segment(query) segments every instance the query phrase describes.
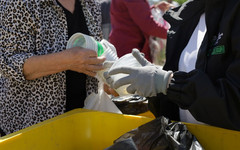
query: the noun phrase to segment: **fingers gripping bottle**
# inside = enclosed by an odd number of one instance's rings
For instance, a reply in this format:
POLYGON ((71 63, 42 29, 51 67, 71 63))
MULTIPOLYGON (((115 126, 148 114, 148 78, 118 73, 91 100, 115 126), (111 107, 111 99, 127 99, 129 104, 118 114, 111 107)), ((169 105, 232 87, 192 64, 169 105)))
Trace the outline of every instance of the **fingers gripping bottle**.
MULTIPOLYGON (((106 61, 115 61, 118 59, 116 50, 114 46, 106 40, 104 39, 99 42, 95 40, 92 36, 90 36, 80 33, 74 33, 70 38, 67 43, 67 49, 74 47, 80 47, 88 49, 94 50, 97 52, 98 56, 104 56, 106 57, 106 61)), ((106 83, 105 80, 104 76, 103 78, 103 73, 109 69, 110 68, 106 68, 106 69, 99 71, 98 70, 97 76, 98 80, 99 80, 106 83)))
MULTIPOLYGON (((125 55, 120 58, 117 57, 117 53, 115 47, 110 43, 106 40, 103 39, 103 40, 99 42, 94 39, 93 37, 80 33, 75 33, 75 34, 71 36, 67 44, 67 49, 74 47, 82 47, 88 49, 94 50, 97 52, 98 56, 104 56, 106 57, 106 61, 111 61, 116 62, 112 65, 113 69, 115 67, 128 66, 132 66, 137 67, 141 66, 137 60, 133 57, 131 53, 125 55)), ((126 89, 129 85, 126 85, 122 86, 117 89, 115 89, 117 93, 121 96, 129 95, 129 94, 126 89)), ((106 81, 104 77, 103 78, 103 73, 109 70, 111 68, 107 68, 103 70, 97 72, 97 74, 96 78, 101 82, 107 83, 106 82, 106 81)), ((111 76, 114 81, 127 76, 124 74, 119 74, 111 76)))
POLYGON ((71 36, 67 43, 67 49, 74 47, 82 47, 88 49, 95 50, 97 52, 98 56, 105 56, 107 61, 114 61, 118 59, 116 50, 114 46, 104 39, 100 42, 96 41, 93 37, 80 33, 75 33, 75 34, 71 36))

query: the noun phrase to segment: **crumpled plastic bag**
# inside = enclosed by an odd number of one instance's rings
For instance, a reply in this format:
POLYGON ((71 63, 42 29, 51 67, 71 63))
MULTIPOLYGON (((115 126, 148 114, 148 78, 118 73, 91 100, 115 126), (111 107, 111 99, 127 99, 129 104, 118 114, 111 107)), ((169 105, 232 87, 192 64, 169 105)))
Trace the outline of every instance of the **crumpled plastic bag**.
POLYGON ((168 119, 164 117, 160 117, 126 133, 115 140, 113 145, 105 149, 106 150, 161 150, 202 150, 204 149, 201 145, 197 140, 195 136, 190 133, 187 128, 183 123, 179 122, 172 122, 168 119))
POLYGON ((125 114, 136 115, 147 112, 149 110, 148 107, 148 101, 146 97, 144 97, 134 94, 129 95, 116 97, 113 97, 112 100, 122 113, 125 114))
POLYGON ((97 94, 93 92, 88 96, 87 97, 84 102, 84 107, 82 108, 87 109, 101 111, 122 114, 122 113, 119 109, 114 103, 111 99, 110 95, 109 95, 104 91, 103 86, 103 82, 99 82, 98 88, 98 92, 97 94))

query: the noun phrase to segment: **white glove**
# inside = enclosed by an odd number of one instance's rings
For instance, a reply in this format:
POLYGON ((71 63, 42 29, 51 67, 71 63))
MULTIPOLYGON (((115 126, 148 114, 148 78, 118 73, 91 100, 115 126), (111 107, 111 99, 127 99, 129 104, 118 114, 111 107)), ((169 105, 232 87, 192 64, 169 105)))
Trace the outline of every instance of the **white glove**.
POLYGON ((132 54, 142 66, 143 67, 128 67, 127 64, 123 67, 110 68, 107 75, 105 75, 106 80, 109 85, 113 88, 116 89, 124 85, 130 84, 131 85, 127 87, 127 92, 133 94, 135 93, 141 96, 148 97, 156 96, 159 92, 160 93, 166 94, 167 88, 170 78, 172 74, 172 71, 166 71, 162 70, 160 66, 157 66, 153 64, 146 60, 142 54, 136 49, 132 49, 132 54), (114 75, 119 73, 123 73, 128 75, 128 76, 121 78, 116 81, 114 81, 108 76, 114 75))

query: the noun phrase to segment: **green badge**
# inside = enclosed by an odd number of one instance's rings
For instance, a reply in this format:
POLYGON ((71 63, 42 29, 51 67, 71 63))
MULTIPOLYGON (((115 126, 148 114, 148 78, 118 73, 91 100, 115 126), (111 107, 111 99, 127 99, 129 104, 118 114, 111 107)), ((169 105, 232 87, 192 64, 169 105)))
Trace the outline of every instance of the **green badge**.
POLYGON ((215 55, 224 54, 225 53, 225 49, 224 45, 220 45, 220 46, 215 47, 212 51, 211 55, 215 55))

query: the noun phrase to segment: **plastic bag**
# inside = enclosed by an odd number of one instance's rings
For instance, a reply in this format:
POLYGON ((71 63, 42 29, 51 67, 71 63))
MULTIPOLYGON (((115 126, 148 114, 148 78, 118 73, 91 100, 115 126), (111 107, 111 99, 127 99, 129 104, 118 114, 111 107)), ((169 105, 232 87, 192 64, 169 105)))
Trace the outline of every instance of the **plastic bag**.
POLYGON ((195 137, 195 136, 190 133, 185 125, 180 122, 172 122, 168 119, 164 117, 159 117, 150 122, 147 123, 123 135, 116 140, 115 140, 113 145, 105 149, 106 150, 123 150, 121 149, 128 150, 203 150, 202 146, 200 144, 195 137))
POLYGON ((113 97, 112 100, 115 104, 121 111, 124 114, 136 115, 147 112, 149 110, 148 107, 148 101, 146 97, 144 97, 137 95, 127 95, 125 96, 113 97))
POLYGON ((84 102, 84 107, 82 108, 88 109, 101 111, 122 114, 122 113, 114 103, 111 99, 110 95, 107 94, 103 89, 103 82, 99 82, 98 89, 98 94, 94 93, 94 92, 92 93, 88 96, 87 97, 84 102))

